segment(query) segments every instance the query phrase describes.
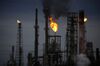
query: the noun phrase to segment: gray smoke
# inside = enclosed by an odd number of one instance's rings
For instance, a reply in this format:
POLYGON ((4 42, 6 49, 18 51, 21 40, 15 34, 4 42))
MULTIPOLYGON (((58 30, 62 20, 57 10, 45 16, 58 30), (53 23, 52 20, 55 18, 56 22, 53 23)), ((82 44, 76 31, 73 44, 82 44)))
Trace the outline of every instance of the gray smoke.
POLYGON ((44 8, 49 8, 50 14, 51 15, 56 16, 54 17, 66 16, 66 15, 68 11, 68 4, 69 0, 43 0, 43 8, 46 9, 44 8))
POLYGON ((77 66, 89 66, 90 62, 90 61, 86 55, 84 54, 81 54, 77 55, 77 66))

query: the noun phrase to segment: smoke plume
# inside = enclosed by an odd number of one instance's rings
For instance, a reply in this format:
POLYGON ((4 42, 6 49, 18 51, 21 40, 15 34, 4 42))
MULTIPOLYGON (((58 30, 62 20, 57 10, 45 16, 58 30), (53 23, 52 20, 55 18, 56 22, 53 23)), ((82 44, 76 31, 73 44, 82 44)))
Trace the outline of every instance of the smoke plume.
POLYGON ((77 55, 77 66, 89 66, 90 62, 90 61, 85 54, 79 54, 81 55, 77 55))
POLYGON ((52 15, 56 17, 65 16, 66 16, 66 15, 68 11, 68 4, 69 0, 43 0, 43 6, 44 10, 46 8, 50 9, 49 10, 50 15, 52 15))

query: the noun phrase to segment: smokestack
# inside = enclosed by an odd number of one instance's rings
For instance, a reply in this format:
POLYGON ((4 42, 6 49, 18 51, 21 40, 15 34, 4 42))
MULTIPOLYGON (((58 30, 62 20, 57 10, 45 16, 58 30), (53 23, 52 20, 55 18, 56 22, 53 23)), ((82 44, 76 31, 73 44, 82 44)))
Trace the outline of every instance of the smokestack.
POLYGON ((38 27, 39 29, 38 24, 38 9, 36 7, 36 11, 35 16, 36 16, 35 21, 35 50, 34 48, 35 52, 34 54, 35 58, 35 63, 37 63, 38 59, 38 27))
POLYGON ((45 2, 43 11, 45 16, 45 49, 43 61, 44 66, 48 66, 48 21, 49 13, 48 0, 45 1, 47 2, 45 2))

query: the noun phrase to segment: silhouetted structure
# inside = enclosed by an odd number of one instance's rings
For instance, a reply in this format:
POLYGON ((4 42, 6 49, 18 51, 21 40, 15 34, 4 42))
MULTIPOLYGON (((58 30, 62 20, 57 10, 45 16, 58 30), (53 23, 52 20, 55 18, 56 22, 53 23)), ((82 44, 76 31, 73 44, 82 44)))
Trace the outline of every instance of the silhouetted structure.
POLYGON ((94 66, 95 60, 93 49, 93 43, 91 42, 87 42, 86 47, 86 52, 87 56, 89 59, 91 63, 90 66, 94 66))
MULTIPOLYGON (((40 63, 38 59, 39 58, 38 53, 38 44, 39 46, 38 39, 38 35, 39 37, 38 32, 38 27, 39 29, 38 22, 38 11, 36 7, 36 9, 35 12, 36 10, 35 14, 36 18, 35 16, 35 37, 34 50, 34 56, 32 56, 32 53, 28 53, 28 58, 27 56, 28 62, 28 66, 40 66, 40 63)), ((43 57, 42 56, 42 58, 43 58, 43 57)))
POLYGON ((84 15, 84 11, 82 10, 81 10, 79 12, 79 53, 85 53, 86 49, 86 44, 85 33, 85 31, 86 33, 85 28, 84 15))
POLYGON ((38 22, 38 11, 36 7, 36 11, 35 15, 36 13, 35 17, 36 15, 35 24, 35 43, 34 48, 35 46, 34 51, 35 49, 34 53, 35 61, 34 65, 37 66, 38 62, 39 62, 38 59, 38 43, 39 45, 38 40, 38 35, 39 37, 38 32, 38 27, 39 29, 38 22))
POLYGON ((14 46, 12 46, 12 52, 10 56, 10 58, 7 63, 7 66, 16 66, 16 64, 14 54, 14 46))
POLYGON ((78 14, 73 12, 69 12, 71 13, 68 13, 67 20, 67 32, 66 39, 67 45, 66 43, 67 49, 67 61, 68 63, 67 62, 68 66, 74 66, 75 64, 75 63, 74 59, 77 53, 77 49, 78 39, 78 14))
POLYGON ((44 49, 45 47, 44 51, 44 55, 43 62, 44 66, 48 66, 48 23, 49 11, 49 5, 48 0, 43 1, 45 2, 43 6, 44 6, 43 13, 44 11, 45 19, 45 46, 44 49))
POLYGON ((34 66, 33 63, 32 53, 28 53, 27 60, 28 58, 27 62, 28 60, 27 66, 34 66))
POLYGON ((15 57, 16 61, 16 65, 19 66, 23 66, 23 51, 22 38, 22 23, 18 20, 17 19, 17 23, 18 29, 17 38, 16 51, 16 56, 15 57))
POLYGON ((96 66, 100 66, 100 59, 99 48, 96 48, 96 66))
POLYGON ((48 65, 51 66, 56 66, 61 65, 62 61, 62 57, 61 48, 61 36, 57 35, 51 35, 49 36, 49 40, 48 53, 48 65))

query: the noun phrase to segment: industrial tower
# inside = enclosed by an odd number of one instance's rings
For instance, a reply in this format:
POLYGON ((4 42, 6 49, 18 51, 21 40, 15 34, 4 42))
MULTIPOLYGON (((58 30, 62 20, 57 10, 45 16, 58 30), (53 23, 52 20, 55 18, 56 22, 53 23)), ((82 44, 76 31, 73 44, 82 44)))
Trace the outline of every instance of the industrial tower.
MULTIPOLYGON (((35 27, 34 25, 35 33, 35 37, 34 50, 34 55, 33 57, 31 52, 29 52, 27 57, 28 59, 28 66, 39 66, 40 63, 39 62, 38 49, 38 44, 39 46, 38 39, 39 35, 38 34, 38 27, 39 29, 38 22, 38 9, 36 7, 35 14, 35 27)), ((43 58, 43 57, 42 56, 42 58, 43 58)))
POLYGON ((85 53, 86 51, 86 44, 85 33, 86 31, 85 30, 85 26, 84 17, 85 19, 84 15, 84 11, 82 10, 80 10, 79 13, 79 55, 81 53, 85 53))
POLYGON ((67 59, 68 65, 68 66, 72 66, 75 65, 74 60, 75 57, 77 53, 77 49, 78 39, 78 14, 74 12, 70 12, 69 14, 68 12, 67 21, 67 30, 66 37, 66 41, 67 45, 66 43, 67 49, 67 58, 68 60, 67 59))
POLYGON ((86 45, 86 51, 87 57, 88 57, 90 61, 92 66, 94 66, 93 63, 94 65, 95 58, 93 50, 93 43, 91 42, 87 42, 86 45))
POLYGON ((44 66, 48 66, 48 34, 49 36, 48 29, 48 21, 49 13, 48 2, 47 1, 49 0, 46 0, 46 4, 44 4, 45 8, 43 10, 45 17, 45 42, 44 53, 43 64, 44 66))
POLYGON ((39 29, 38 22, 38 11, 36 7, 36 11, 35 16, 36 16, 35 21, 35 44, 34 48, 35 52, 34 50, 35 63, 34 62, 35 66, 39 65, 37 64, 38 62, 38 43, 39 45, 38 40, 38 27, 39 29))
POLYGON ((16 62, 16 66, 23 66, 23 51, 22 38, 22 24, 18 19, 17 21, 18 31, 17 35, 17 39, 16 52, 16 57, 15 55, 16 62))
POLYGON ((48 53, 48 65, 51 66, 56 66, 61 65, 62 61, 61 47, 61 36, 59 35, 49 35, 49 40, 48 53))

